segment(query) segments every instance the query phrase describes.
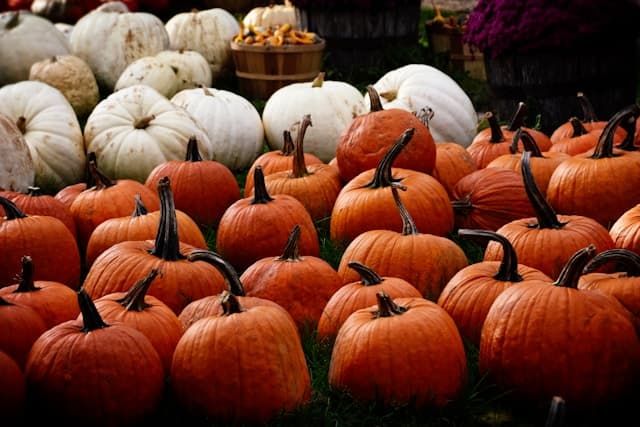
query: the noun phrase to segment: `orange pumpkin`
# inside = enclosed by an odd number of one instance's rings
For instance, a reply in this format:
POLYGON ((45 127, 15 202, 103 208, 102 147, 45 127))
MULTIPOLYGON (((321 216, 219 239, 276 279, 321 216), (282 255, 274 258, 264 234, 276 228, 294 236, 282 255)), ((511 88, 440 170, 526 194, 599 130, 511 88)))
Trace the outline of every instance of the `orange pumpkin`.
POLYGON ((451 198, 453 198, 453 188, 458 181, 463 177, 477 170, 477 165, 466 148, 459 144, 454 142, 440 142, 436 144, 436 164, 432 174, 444 187, 451 198))
POLYGON ((23 304, 10 302, 0 295, 0 351, 4 352, 10 356, 19 365, 22 370, 25 366, 26 360, 31 347, 38 337, 47 330, 47 326, 44 320, 33 307, 23 304))

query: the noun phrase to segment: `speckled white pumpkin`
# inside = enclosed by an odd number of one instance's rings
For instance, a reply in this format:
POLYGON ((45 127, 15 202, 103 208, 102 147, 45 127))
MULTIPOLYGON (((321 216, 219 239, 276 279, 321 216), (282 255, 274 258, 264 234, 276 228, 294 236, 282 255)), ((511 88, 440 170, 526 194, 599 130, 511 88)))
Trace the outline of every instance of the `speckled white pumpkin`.
POLYGON ((145 181, 150 171, 160 163, 170 160, 184 160, 189 137, 195 137, 198 141, 201 156, 205 159, 211 159, 213 154, 211 143, 205 131, 192 116, 183 109, 174 104, 150 86, 140 84, 122 89, 111 94, 97 105, 87 119, 84 134, 87 152, 95 152, 98 166, 110 179, 133 179, 141 182, 145 181))
POLYGON ((13 191, 26 192, 30 186, 34 186, 35 170, 29 148, 21 132, 13 122, 6 116, 0 114, 0 189, 13 191))
POLYGON ((70 43, 73 54, 85 60, 91 68, 101 89, 105 92, 112 91, 116 82, 128 64, 139 58, 152 55, 169 48, 169 38, 163 23, 157 16, 144 12, 129 12, 121 2, 108 2, 90 12, 77 21, 70 35, 70 43))
POLYGON ((206 60, 200 53, 193 51, 178 51, 166 50, 155 55, 137 59, 126 67, 116 83, 114 90, 118 90, 138 84, 145 84, 151 86, 164 96, 170 98, 178 92, 182 90, 197 87, 210 87, 212 82, 211 70, 206 60))
POLYGON ((23 134, 31 153, 35 168, 35 185, 41 188, 43 192, 54 193, 68 185, 77 183, 83 180, 85 174, 86 160, 82 131, 77 116, 70 103, 59 90, 43 82, 27 80, 0 87, 0 112, 16 123, 23 134))
POLYGON ((80 58, 74 55, 69 54, 67 55, 59 55, 44 59, 33 64, 30 70, 29 80, 37 80, 48 84, 60 90, 70 103, 79 118, 85 118, 100 100, 100 95, 98 86, 94 75, 87 63, 80 58))
POLYGON ((205 128, 213 147, 213 158, 234 171, 247 169, 263 150, 264 142, 264 132, 260 115, 254 106, 245 98, 229 91, 210 88, 186 89, 176 94, 171 101, 186 110, 205 128))
POLYGON ((9 11, 0 13, 0 86, 28 79, 31 65, 35 62, 56 55, 68 54, 71 50, 67 39, 62 32, 55 27, 48 19, 22 11, 9 11))
POLYGON ((240 30, 240 25, 237 19, 227 10, 220 8, 213 8, 204 10, 178 13, 169 19, 165 25, 170 41, 171 48, 175 50, 193 50, 201 53, 208 62, 211 68, 213 81, 226 71, 230 71, 233 67, 231 52, 230 41, 240 30))
MULTIPOLYGON (((436 142, 455 142, 465 147, 469 145, 477 132, 478 117, 471 100, 461 87, 449 76, 437 68, 424 64, 409 64, 388 72, 372 85, 380 95, 383 108, 398 108, 407 110, 415 113, 426 107, 431 108, 433 116, 429 122, 429 128, 433 137, 436 142)), ((365 92, 364 97, 367 108, 370 108, 369 97, 365 92)))
POLYGON ((362 95, 356 88, 348 83, 339 81, 324 81, 322 72, 313 82, 293 83, 280 88, 269 97, 263 110, 262 119, 268 144, 271 149, 281 149, 283 144, 282 134, 284 130, 289 130, 292 135, 296 135, 303 115, 307 114, 311 115, 313 125, 306 130, 304 142, 305 152, 312 153, 326 163, 335 157, 336 148, 341 135, 350 124, 353 118, 367 111, 362 95))

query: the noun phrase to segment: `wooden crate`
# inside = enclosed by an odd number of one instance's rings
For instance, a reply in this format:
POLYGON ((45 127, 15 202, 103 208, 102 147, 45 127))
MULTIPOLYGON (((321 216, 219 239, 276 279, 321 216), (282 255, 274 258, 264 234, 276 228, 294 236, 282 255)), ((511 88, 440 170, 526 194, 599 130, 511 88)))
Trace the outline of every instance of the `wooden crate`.
POLYGON ((311 81, 318 75, 322 68, 323 53, 325 48, 325 40, 319 41, 321 42, 308 45, 256 46, 231 41, 232 54, 240 90, 245 97, 257 99, 266 99, 278 89, 288 84, 311 81))
POLYGON ((468 45, 463 42, 463 32, 457 29, 445 28, 440 25, 430 25, 428 22, 425 27, 430 49, 436 54, 448 54, 450 63, 453 70, 460 71, 467 71, 471 77, 484 81, 486 80, 486 74, 483 55, 480 51, 471 49, 468 45))

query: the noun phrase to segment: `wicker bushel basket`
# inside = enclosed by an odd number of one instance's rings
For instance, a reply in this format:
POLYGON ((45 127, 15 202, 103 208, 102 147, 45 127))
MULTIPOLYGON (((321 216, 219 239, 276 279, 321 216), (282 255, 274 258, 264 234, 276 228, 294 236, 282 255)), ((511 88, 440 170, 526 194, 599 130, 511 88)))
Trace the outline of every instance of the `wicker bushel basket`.
POLYGON ((235 66, 235 73, 238 79, 240 90, 245 97, 257 99, 267 99, 273 92, 286 85, 293 83, 312 81, 317 75, 321 71, 325 41, 323 39, 318 43, 306 45, 259 46, 238 43, 231 41, 232 54, 235 66))

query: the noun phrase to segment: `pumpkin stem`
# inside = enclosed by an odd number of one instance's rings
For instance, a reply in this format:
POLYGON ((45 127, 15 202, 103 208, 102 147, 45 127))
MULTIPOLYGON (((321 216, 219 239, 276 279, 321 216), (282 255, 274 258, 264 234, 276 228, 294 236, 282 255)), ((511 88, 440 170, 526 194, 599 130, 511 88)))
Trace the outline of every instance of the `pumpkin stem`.
POLYGON ((230 263, 225 260, 218 254, 212 251, 199 249, 190 252, 187 258, 190 262, 199 261, 204 261, 216 267, 223 276, 230 292, 234 295, 239 296, 244 296, 245 294, 244 288, 235 269, 230 263))
POLYGON ((434 112, 430 107, 426 106, 419 110, 412 113, 425 125, 425 127, 429 128, 429 123, 432 119, 435 113, 434 112))
POLYGON ((283 146, 281 150, 281 155, 284 156, 290 156, 293 154, 295 147, 291 134, 292 133, 288 130, 284 130, 283 133, 283 146))
POLYGON ((378 310, 373 314, 373 318, 389 317, 402 314, 407 311, 408 308, 397 305, 388 295, 383 292, 377 292, 376 297, 378 306, 378 310))
POLYGON ((43 192, 42 192, 40 187, 32 186, 28 186, 27 191, 27 195, 35 197, 38 197, 43 195, 43 192))
POLYGON ((149 251, 150 254, 167 261, 175 261, 186 258, 180 252, 180 244, 178 232, 176 212, 173 194, 171 190, 169 177, 165 176, 158 181, 158 190, 160 201, 160 219, 155 241, 154 248, 149 251))
POLYGON ((524 126, 524 121, 526 114, 527 108, 525 102, 519 102, 516 110, 509 124, 505 129, 509 131, 514 131, 523 126, 524 126))
POLYGON ((23 116, 21 116, 17 119, 16 124, 17 127, 23 135, 25 134, 27 130, 26 127, 26 118, 23 116))
POLYGON ((413 235, 418 235, 419 233, 416 225, 411 216, 404 205, 401 200, 397 189, 392 186, 391 189, 393 197, 402 219, 402 236, 413 235))
POLYGON ((157 276, 159 273, 158 269, 153 268, 148 275, 136 282, 122 298, 115 300, 119 303, 128 311, 143 311, 152 305, 145 302, 145 297, 152 282, 157 276))
POLYGON ((537 143, 530 133, 522 128, 518 128, 518 129, 514 134, 512 142, 510 146, 510 150, 513 154, 517 153, 518 148, 518 142, 521 140, 525 151, 529 151, 532 157, 544 158, 537 143))
POLYGON ((149 212, 148 211, 142 200, 140 195, 138 194, 134 195, 135 205, 134 210, 131 216, 133 218, 145 215, 149 212))
POLYGON ((579 250, 574 253, 564 266, 557 279, 553 284, 555 286, 571 288, 577 288, 579 278, 583 273, 583 269, 587 264, 596 254, 596 248, 594 244, 591 244, 586 247, 579 250))
POLYGON ((5 25, 5 30, 10 30, 18 26, 20 22, 20 11, 15 11, 17 12, 13 13, 5 25))
POLYGON ((282 255, 279 256, 275 259, 282 261, 296 262, 302 260, 299 254, 299 245, 300 231, 301 229, 299 224, 296 224, 292 230, 289 236, 282 255))
POLYGON ((399 183, 400 179, 394 179, 392 176, 392 164, 400 153, 403 148, 407 145, 414 135, 415 129, 413 128, 409 128, 403 132, 399 138, 389 149, 381 160, 376 168, 372 179, 369 183, 362 186, 362 188, 378 188, 392 186, 405 190, 405 186, 399 183))
POLYGON ((26 218, 27 216, 14 202, 4 197, 0 196, 0 206, 5 210, 5 216, 4 220, 11 220, 23 218, 26 218))
POLYGON ((89 161, 89 174, 91 178, 91 182, 94 184, 90 187, 87 183, 87 188, 94 188, 98 190, 110 187, 116 184, 116 182, 109 179, 97 168, 96 161, 93 159, 89 161))
POLYGON ((85 175, 86 175, 85 179, 87 183, 85 188, 90 188, 96 185, 95 180, 90 170, 90 164, 92 161, 96 167, 97 165, 97 160, 95 152, 92 151, 87 153, 86 166, 85 175))
POLYGON ((227 316, 238 313, 244 311, 239 302, 237 298, 231 292, 224 290, 221 295, 220 300, 223 311, 222 315, 227 316))
POLYGON ((83 320, 83 328, 80 330, 85 333, 89 333, 95 330, 108 327, 109 325, 104 322, 93 302, 84 288, 80 288, 77 294, 78 301, 83 320))
POLYGON ((311 117, 309 114, 305 114, 300 124, 296 139, 295 148, 293 154, 292 178, 301 178, 310 174, 309 173, 306 167, 303 142, 306 131, 309 126, 312 126, 311 117))
POLYGON ((565 400, 561 397, 555 395, 552 399, 551 403, 545 424, 545 427, 561 427, 565 425, 564 418, 565 420, 565 400))
POLYGON ((531 228, 548 229, 552 228, 559 229, 567 224, 559 221, 555 211, 547 201, 537 185, 533 176, 530 163, 531 152, 525 151, 522 156, 521 163, 521 169, 526 193, 536 214, 537 223, 527 225, 531 228))
POLYGON ((577 95, 583 114, 583 118, 582 122, 588 123, 589 122, 594 122, 598 120, 594 110, 593 106, 590 101, 587 97, 583 92, 578 92, 577 95))
POLYGON ((13 292, 19 293, 26 292, 30 292, 40 290, 41 288, 35 286, 34 277, 34 270, 32 258, 26 255, 21 258, 22 267, 21 272, 18 276, 19 281, 17 288, 13 292))
POLYGON ((594 256, 584 268, 582 273, 585 274, 591 273, 595 271, 604 264, 615 262, 623 267, 628 276, 636 277, 640 276, 640 255, 631 250, 619 248, 606 250, 594 256))
POLYGON ((639 149, 635 144, 635 133, 637 116, 633 116, 629 119, 620 124, 620 127, 624 129, 626 133, 624 140, 619 144, 615 147, 627 151, 636 151, 639 149))
POLYGON ((188 140, 186 152, 185 161, 192 162, 198 162, 203 160, 199 151, 198 146, 198 142, 195 136, 191 136, 188 140))
POLYGON ((640 115, 640 107, 636 104, 632 104, 619 111, 608 121, 601 134, 590 158, 595 159, 618 157, 620 155, 613 152, 613 143, 615 131, 620 124, 632 117, 640 115))
POLYGON ((137 129, 143 129, 147 128, 150 124, 151 121, 155 119, 155 115, 151 114, 138 119, 134 122, 134 128, 137 129))
POLYGON ((502 235, 494 231, 477 229, 458 229, 458 236, 464 238, 470 238, 474 240, 489 240, 498 242, 502 246, 503 256, 499 268, 493 278, 500 281, 509 282, 519 282, 523 280, 522 276, 518 272, 518 262, 517 255, 510 241, 502 235))
POLYGON ((213 93, 205 86, 201 86, 205 96, 213 96, 213 93))
POLYGON ((487 112, 485 115, 485 118, 488 122, 491 132, 491 136, 489 140, 490 143, 498 143, 502 142, 506 140, 502 128, 495 115, 491 112, 487 112))
POLYGON ((322 87, 324 82, 325 74, 325 72, 320 72, 313 81, 311 87, 314 88, 322 87))
POLYGON ((568 120, 572 126, 572 137, 578 137, 584 135, 588 133, 588 131, 585 127, 582 121, 581 121, 576 117, 572 117, 568 120))
POLYGON ((465 217, 469 216, 473 208, 471 201, 471 194, 467 194, 463 199, 453 200, 451 201, 451 205, 454 211, 455 215, 459 215, 465 217))
POLYGON ((370 112, 375 112, 384 110, 383 109, 381 99, 379 94, 373 86, 374 85, 368 85, 366 88, 370 101, 370 112))
POLYGON ((265 204, 274 200, 269 194, 266 188, 262 167, 258 165, 254 171, 254 196, 251 204, 265 204))
POLYGON ((375 271, 361 263, 357 261, 348 261, 348 266, 357 272, 360 276, 362 285, 365 286, 369 286, 381 284, 385 280, 375 272, 375 271))

